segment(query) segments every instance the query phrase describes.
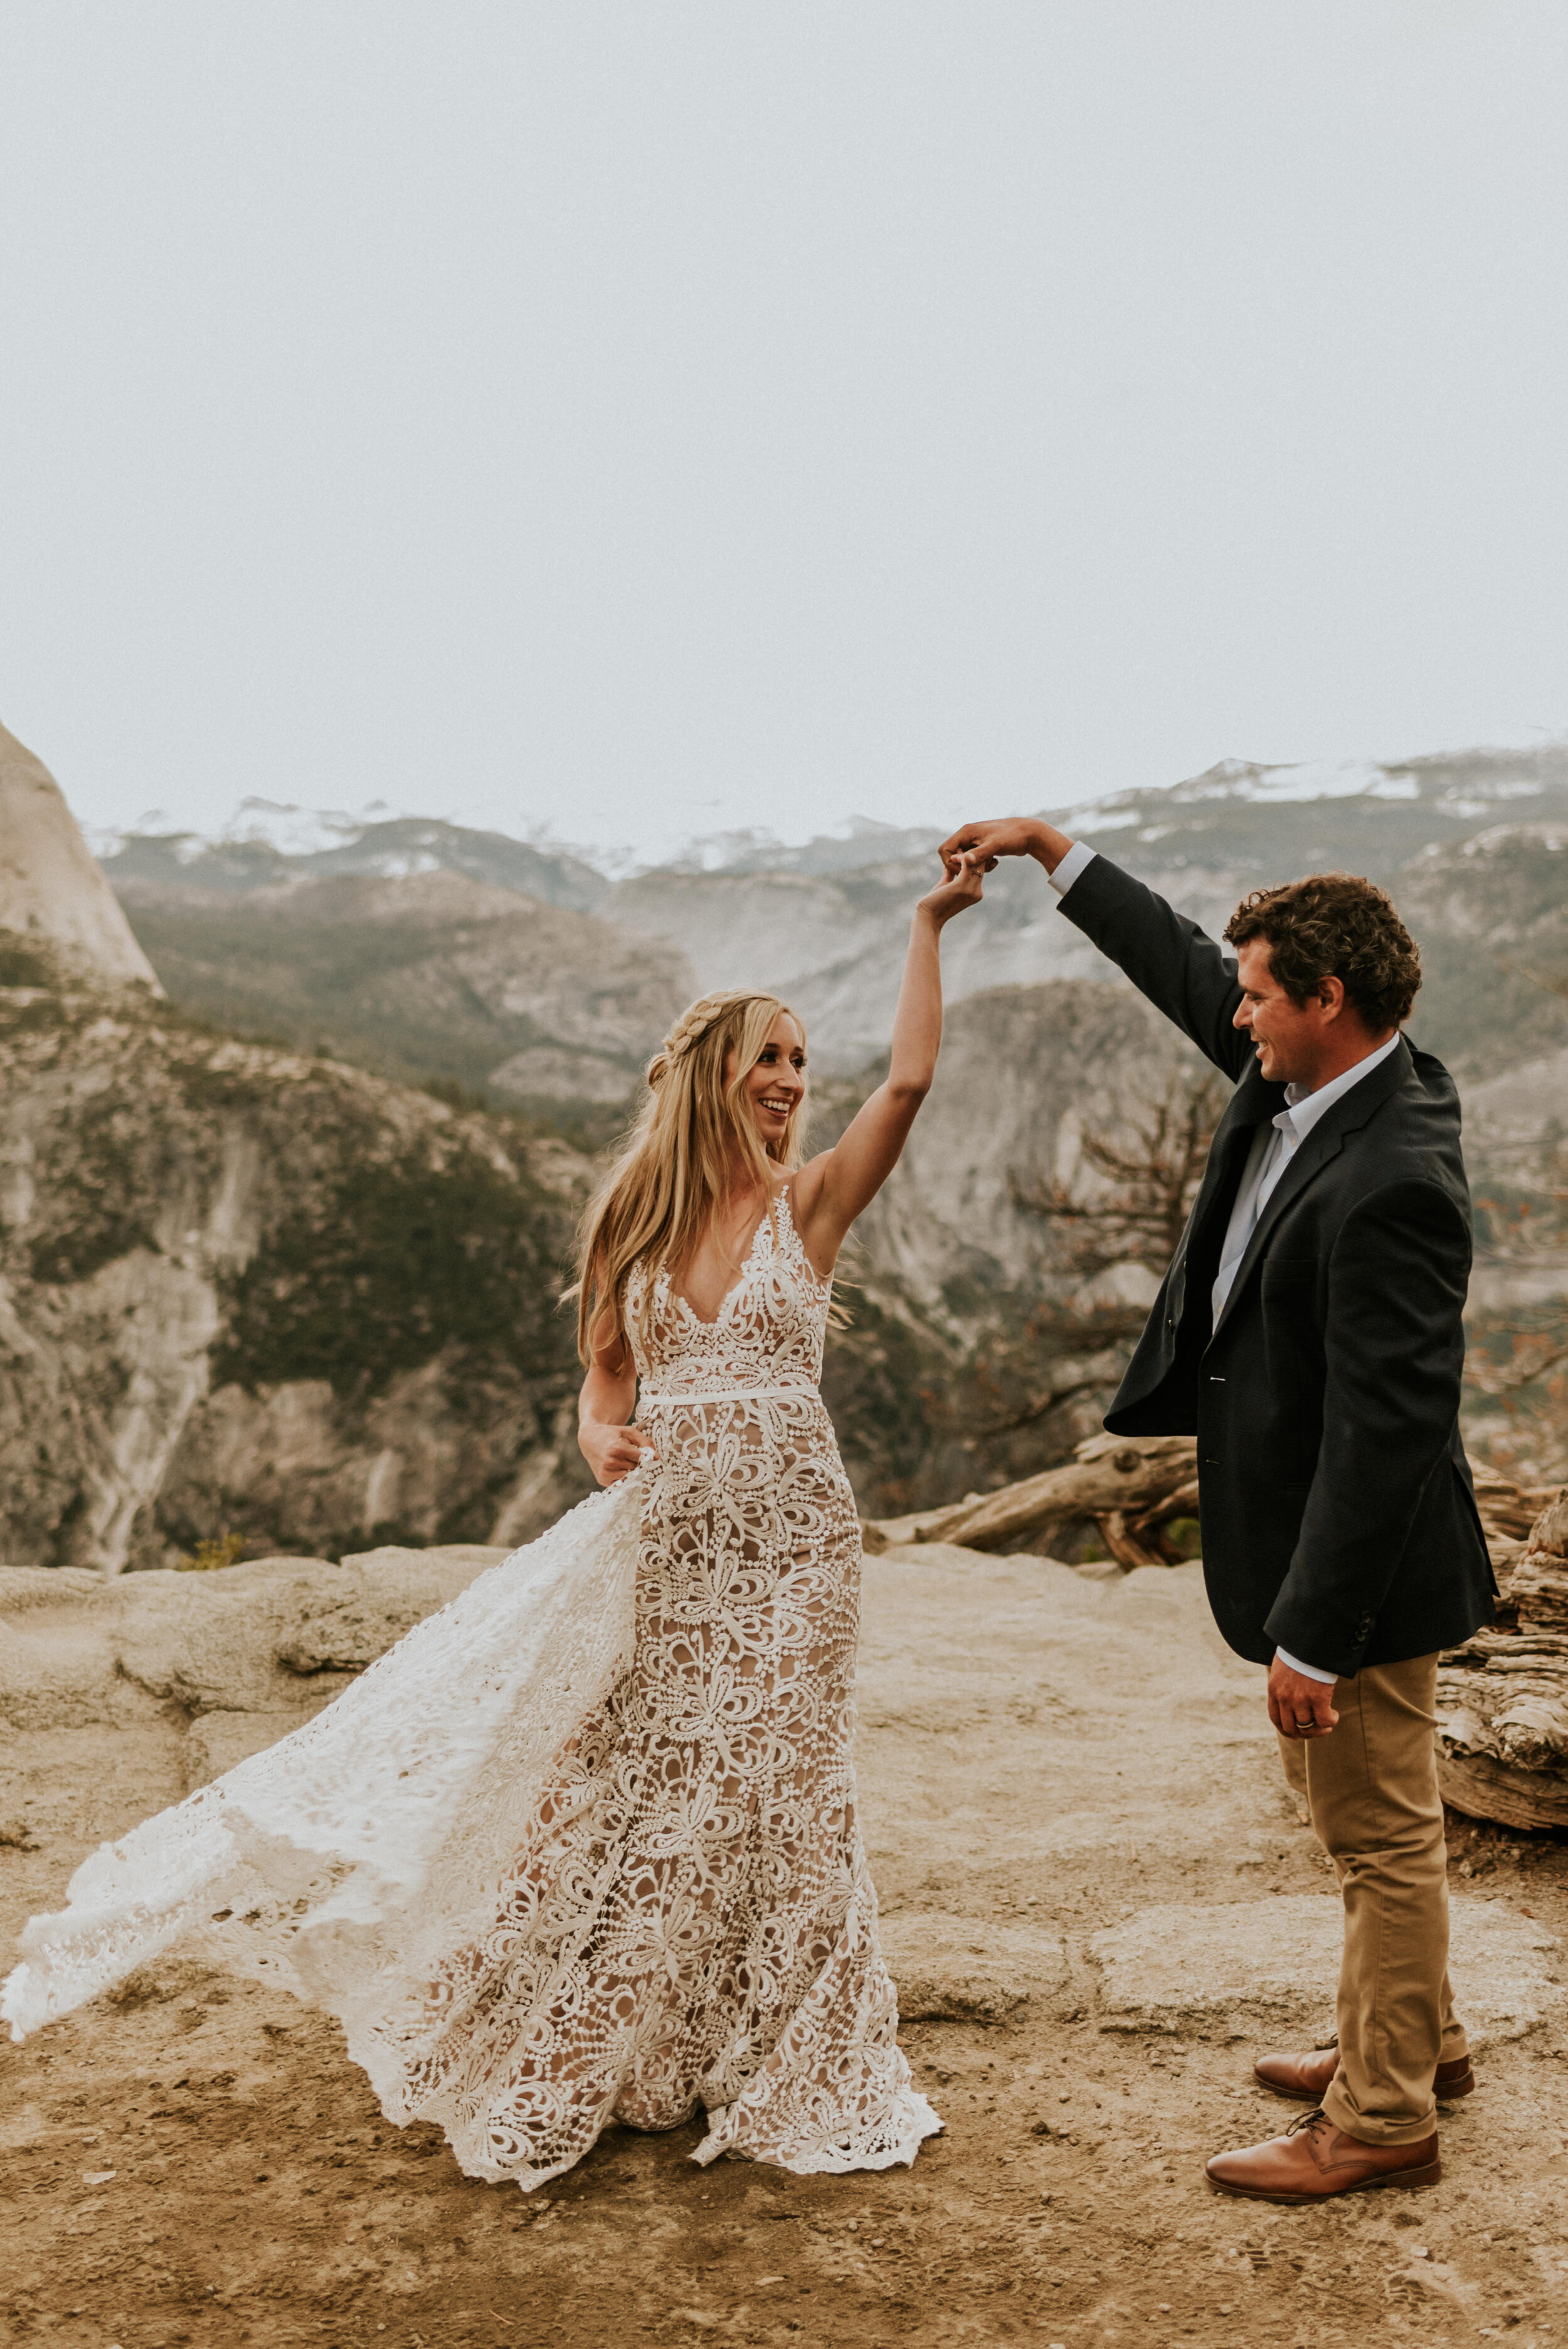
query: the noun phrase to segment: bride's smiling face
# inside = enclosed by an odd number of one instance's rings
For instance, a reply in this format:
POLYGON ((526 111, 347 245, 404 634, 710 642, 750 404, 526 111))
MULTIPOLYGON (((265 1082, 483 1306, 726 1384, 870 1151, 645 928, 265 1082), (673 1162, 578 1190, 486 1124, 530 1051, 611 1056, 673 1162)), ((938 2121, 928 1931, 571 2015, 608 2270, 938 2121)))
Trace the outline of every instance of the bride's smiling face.
POLYGON ((800 1030, 789 1015, 781 1013, 775 1020, 758 1058, 746 1076, 742 1089, 764 1146, 773 1149, 782 1143, 790 1118, 806 1091, 806 1053, 800 1030))

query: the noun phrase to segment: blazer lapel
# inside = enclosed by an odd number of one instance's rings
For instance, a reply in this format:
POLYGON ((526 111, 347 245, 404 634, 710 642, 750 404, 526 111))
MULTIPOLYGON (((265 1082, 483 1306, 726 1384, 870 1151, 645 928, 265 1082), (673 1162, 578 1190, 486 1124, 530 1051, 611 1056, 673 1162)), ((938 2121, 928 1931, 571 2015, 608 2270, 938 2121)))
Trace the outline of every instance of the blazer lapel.
POLYGON ((1347 1135, 1364 1126, 1413 1073, 1414 1062, 1405 1040, 1383 1064, 1355 1085, 1320 1119, 1296 1150, 1281 1176, 1255 1226, 1214 1329, 1215 1337, 1223 1327, 1265 1248, 1271 1233, 1285 1212, 1321 1171, 1338 1154, 1347 1135))
POLYGON ((1254 1062, 1238 1084, 1219 1124, 1187 1228, 1186 1237, 1195 1241, 1212 1214, 1222 1206, 1227 1217, 1257 1124, 1274 1116, 1284 1104, 1284 1086, 1267 1083, 1256 1072, 1254 1062))

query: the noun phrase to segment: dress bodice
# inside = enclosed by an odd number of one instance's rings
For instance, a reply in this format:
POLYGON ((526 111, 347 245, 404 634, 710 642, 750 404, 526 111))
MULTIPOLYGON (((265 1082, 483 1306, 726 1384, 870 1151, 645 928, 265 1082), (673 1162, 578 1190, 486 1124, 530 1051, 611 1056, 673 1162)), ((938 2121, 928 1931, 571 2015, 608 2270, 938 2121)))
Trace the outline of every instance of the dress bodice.
POLYGON ((798 1394, 815 1397, 819 1390, 832 1284, 813 1270, 792 1217, 789 1191, 780 1190, 758 1226, 739 1276, 711 1322, 705 1322, 676 1290, 667 1268, 658 1275, 645 1315, 645 1279, 640 1265, 628 1277, 625 1296, 626 1319, 640 1386, 640 1404, 662 1401, 740 1400, 748 1395, 798 1394))

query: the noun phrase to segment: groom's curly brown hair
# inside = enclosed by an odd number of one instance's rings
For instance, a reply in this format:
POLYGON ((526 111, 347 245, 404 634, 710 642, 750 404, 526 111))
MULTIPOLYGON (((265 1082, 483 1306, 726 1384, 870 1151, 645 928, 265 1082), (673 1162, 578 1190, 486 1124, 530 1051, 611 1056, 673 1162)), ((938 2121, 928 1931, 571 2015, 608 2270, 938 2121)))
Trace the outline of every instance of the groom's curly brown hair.
POLYGON ((1419 953, 1387 894, 1369 880, 1333 872, 1251 893, 1225 927, 1224 937, 1238 947, 1256 938, 1267 942, 1271 973, 1296 1005, 1316 993, 1321 978, 1337 976, 1350 1005, 1375 1029, 1401 1026, 1408 1017, 1421 981, 1419 953))

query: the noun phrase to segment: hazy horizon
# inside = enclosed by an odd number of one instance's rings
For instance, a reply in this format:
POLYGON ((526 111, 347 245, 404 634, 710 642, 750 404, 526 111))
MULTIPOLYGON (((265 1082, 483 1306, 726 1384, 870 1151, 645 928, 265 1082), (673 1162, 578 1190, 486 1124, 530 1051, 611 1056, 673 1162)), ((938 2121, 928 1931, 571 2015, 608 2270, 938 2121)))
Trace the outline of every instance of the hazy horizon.
POLYGON ((1568 735, 1564 409, 1568 338, 1560 253, 1568 167, 1559 120, 1568 18, 1537 0, 1323 0, 1284 13, 1233 0, 826 5, 377 5, 353 0, 216 13, 190 0, 58 0, 1 24, 0 279, 12 362, 0 380, 0 719, 44 759, 94 830, 165 810, 172 828, 213 832, 251 795, 309 808, 389 808, 660 856, 691 837, 754 827, 795 843, 864 818, 912 825, 1173 783, 1228 758, 1328 763, 1568 735))

